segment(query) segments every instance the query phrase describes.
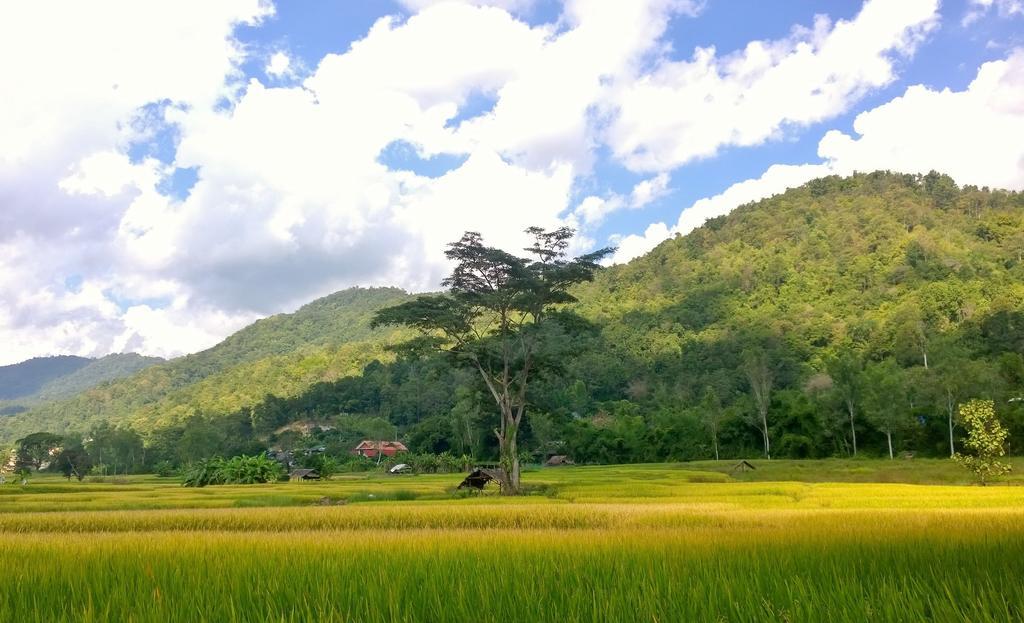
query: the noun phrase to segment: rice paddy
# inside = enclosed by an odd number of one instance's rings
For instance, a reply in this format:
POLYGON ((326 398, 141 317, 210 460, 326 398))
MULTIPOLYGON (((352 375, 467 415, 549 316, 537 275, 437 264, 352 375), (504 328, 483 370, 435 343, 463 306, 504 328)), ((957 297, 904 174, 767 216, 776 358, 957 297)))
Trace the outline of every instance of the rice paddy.
POLYGON ((0 621, 506 621, 1024 621, 1024 486, 965 486, 944 462, 908 462, 902 482, 869 482, 892 479, 890 463, 862 461, 813 463, 779 462, 752 473, 731 475, 723 464, 556 468, 525 473, 534 494, 514 499, 452 494, 461 475, 342 476, 328 482, 185 489, 173 481, 146 477, 119 482, 79 483, 40 478, 26 486, 0 485, 0 621), (770 479, 807 468, 820 482, 770 479))

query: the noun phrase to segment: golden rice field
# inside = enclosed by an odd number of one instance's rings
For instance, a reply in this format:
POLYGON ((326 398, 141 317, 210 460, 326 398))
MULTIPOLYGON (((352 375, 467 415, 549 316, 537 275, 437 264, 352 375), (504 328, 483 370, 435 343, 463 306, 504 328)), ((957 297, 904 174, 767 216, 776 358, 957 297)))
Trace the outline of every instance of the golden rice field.
POLYGON ((778 462, 746 474, 730 475, 723 464, 559 468, 529 472, 523 477, 536 494, 514 499, 492 497, 453 498, 451 489, 461 476, 342 476, 328 482, 185 489, 170 481, 147 477, 108 483, 69 483, 51 478, 0 487, 0 621, 505 621, 1024 621, 1024 489, 1014 482, 988 487, 969 486, 946 462, 778 462))

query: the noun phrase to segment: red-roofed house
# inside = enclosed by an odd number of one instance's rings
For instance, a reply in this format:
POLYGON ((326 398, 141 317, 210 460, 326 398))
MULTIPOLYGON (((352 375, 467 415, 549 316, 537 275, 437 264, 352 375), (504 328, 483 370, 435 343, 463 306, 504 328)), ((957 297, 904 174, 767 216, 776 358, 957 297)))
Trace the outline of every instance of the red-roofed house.
POLYGON ((354 454, 372 458, 377 456, 380 453, 387 457, 391 457, 400 452, 408 452, 408 448, 403 443, 396 441, 380 441, 362 440, 352 452, 354 454))

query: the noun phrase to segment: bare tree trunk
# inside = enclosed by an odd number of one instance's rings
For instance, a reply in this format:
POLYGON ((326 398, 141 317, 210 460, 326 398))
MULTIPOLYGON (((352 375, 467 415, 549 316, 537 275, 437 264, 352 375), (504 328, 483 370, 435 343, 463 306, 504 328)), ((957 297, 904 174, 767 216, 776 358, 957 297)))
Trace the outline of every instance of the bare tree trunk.
POLYGON ((887 429, 886 433, 888 445, 889 457, 891 461, 894 457, 892 443, 891 431, 887 429))
POLYGON ((768 430, 767 417, 767 411, 763 409, 761 413, 762 425, 762 429, 764 440, 764 450, 766 458, 769 460, 771 459, 770 450, 770 442, 768 430))
POLYGON ((500 452, 499 462, 505 474, 505 480, 500 482, 502 495, 517 495, 520 491, 520 464, 517 449, 517 441, 518 427, 510 422, 506 422, 505 431, 498 433, 499 448, 500 452))
POLYGON ((848 402, 847 404, 848 408, 848 412, 850 417, 850 421, 852 442, 852 453, 855 458, 857 454, 857 442, 855 426, 855 412, 854 407, 852 403, 848 402))
POLYGON ((719 449, 717 435, 717 430, 713 434, 713 441, 715 456, 716 461, 720 460, 719 457, 719 449))
POLYGON ((951 458, 955 456, 955 451, 953 431, 953 424, 954 410, 953 397, 951 391, 947 389, 947 402, 948 422, 949 438, 950 454, 951 458))

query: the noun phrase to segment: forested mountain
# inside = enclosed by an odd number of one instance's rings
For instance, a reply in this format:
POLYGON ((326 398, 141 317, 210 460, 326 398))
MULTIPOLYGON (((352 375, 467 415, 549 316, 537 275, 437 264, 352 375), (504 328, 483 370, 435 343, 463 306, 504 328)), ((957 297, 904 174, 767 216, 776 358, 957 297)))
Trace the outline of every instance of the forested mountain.
MULTIPOLYGON (((740 208, 625 265, 609 268, 575 292, 580 301, 560 316, 572 336, 573 354, 532 385, 522 445, 531 451, 570 453, 579 461, 639 461, 760 455, 769 443, 772 456, 850 455, 909 452, 942 456, 959 440, 956 405, 974 397, 992 398, 1015 440, 1024 436, 1024 384, 1024 195, 955 185, 948 176, 874 173, 825 178, 740 208)), ((408 298, 399 290, 350 290, 319 301, 292 315, 263 320, 209 351, 147 369, 133 378, 103 385, 63 403, 0 422, 3 437, 40 430, 85 429, 103 420, 132 424, 149 436, 153 456, 179 462, 205 454, 233 452, 240 440, 283 446, 317 443, 340 452, 361 435, 394 430, 416 451, 493 454, 492 407, 476 375, 453 368, 451 359, 413 349, 390 352, 383 347, 408 335, 368 330, 372 311, 408 298), (311 441, 286 426, 299 420, 329 421, 335 428, 311 441)))
POLYGON ((266 394, 290 395, 318 382, 357 372, 362 365, 374 358, 385 356, 382 345, 397 332, 393 330, 370 330, 369 321, 375 310, 403 300, 409 295, 396 288, 353 288, 319 299, 290 314, 281 314, 262 319, 234 334, 211 349, 146 368, 131 377, 100 384, 65 400, 50 403, 17 415, 0 419, 0 443, 41 429, 59 433, 86 430, 99 423, 128 424, 144 430, 181 420, 199 412, 225 413, 258 401, 266 394))
POLYGON ((64 399, 108 381, 127 377, 141 370, 166 361, 159 357, 148 357, 133 353, 111 354, 91 361, 86 365, 71 373, 48 382, 35 393, 33 397, 36 401, 46 402, 64 399))
POLYGON ((36 358, 17 364, 0 368, 0 415, 20 413, 35 405, 67 398, 104 382, 129 376, 149 366, 164 361, 155 357, 144 357, 135 353, 110 354, 98 359, 70 356, 36 358))
POLYGON ((779 454, 802 456, 852 453, 853 431, 860 433, 861 448, 877 453, 887 450, 884 432, 890 430, 899 448, 926 453, 948 452, 945 425, 957 403, 975 397, 994 397, 1022 435, 1022 409, 1007 400, 1024 394, 1024 195, 956 185, 944 175, 918 176, 874 173, 821 179, 712 220, 689 235, 666 242, 638 260, 608 271, 579 291, 580 313, 600 326, 606 350, 578 368, 590 396, 628 401, 609 411, 644 414, 648 426, 686 405, 694 428, 718 428, 724 444, 755 451, 760 406, 752 386, 766 378, 769 434, 779 454))
POLYGON ((92 360, 88 358, 75 356, 54 356, 34 358, 16 364, 0 366, 0 400, 9 400, 29 396, 39 391, 45 384, 58 378, 72 373, 89 364, 92 360))

